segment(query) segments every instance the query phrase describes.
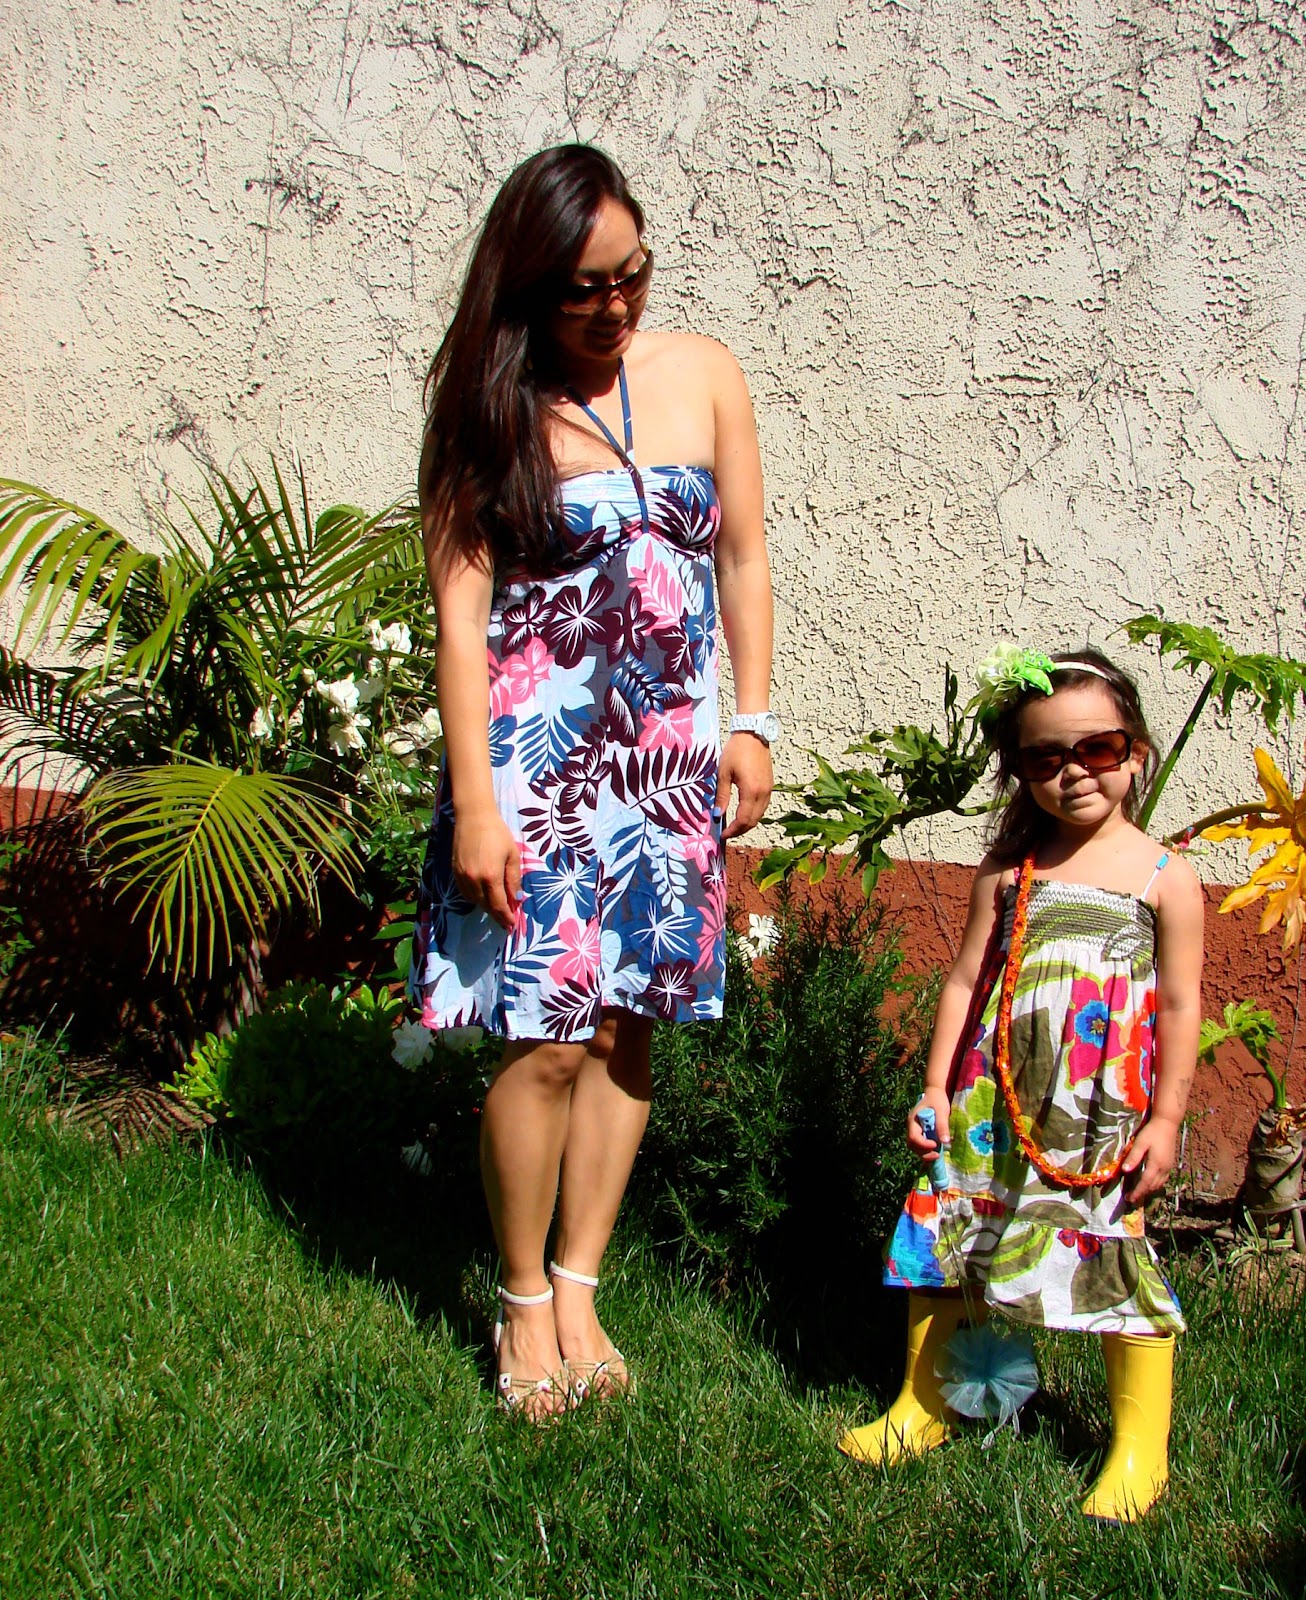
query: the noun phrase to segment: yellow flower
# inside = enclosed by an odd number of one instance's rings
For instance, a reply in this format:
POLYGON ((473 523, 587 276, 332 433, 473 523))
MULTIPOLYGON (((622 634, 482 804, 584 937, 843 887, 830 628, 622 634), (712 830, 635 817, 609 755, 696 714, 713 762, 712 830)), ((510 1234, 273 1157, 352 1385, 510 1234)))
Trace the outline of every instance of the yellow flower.
POLYGON ((1265 810, 1251 811, 1238 824, 1214 826, 1203 831, 1201 837, 1214 841, 1237 837, 1247 839, 1249 859, 1268 848, 1274 853, 1252 872, 1246 883, 1231 891, 1219 908, 1221 913, 1231 912, 1268 894, 1258 929, 1263 934, 1283 922, 1285 952, 1299 944, 1306 929, 1306 787, 1300 797, 1294 797, 1277 765, 1262 748, 1255 751, 1256 772, 1267 799, 1265 810))

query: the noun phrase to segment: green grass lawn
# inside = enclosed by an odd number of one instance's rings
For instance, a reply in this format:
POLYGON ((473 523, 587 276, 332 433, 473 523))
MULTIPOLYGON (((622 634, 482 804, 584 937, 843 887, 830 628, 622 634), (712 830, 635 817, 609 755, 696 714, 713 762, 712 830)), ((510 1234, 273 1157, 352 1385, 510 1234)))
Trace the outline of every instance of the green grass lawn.
MULTIPOLYGON (((1105 1401, 1097 1341, 1063 1335, 1039 1339, 1045 1389, 1018 1437, 1007 1429, 986 1450, 978 1431, 891 1476, 843 1461, 833 1446, 842 1423, 871 1413, 898 1378, 881 1356, 869 1362, 865 1383, 827 1381, 819 1354, 774 1336, 762 1308, 739 1292, 722 1302, 631 1226, 612 1253, 603 1309, 642 1380, 635 1400, 585 1409, 547 1431, 501 1420, 486 1385, 482 1329, 492 1271, 475 1192, 436 1203, 415 1180, 348 1226, 349 1197, 335 1199, 333 1233, 271 1201, 255 1176, 194 1145, 115 1154, 111 1144, 48 1115, 42 1090, 24 1095, 13 1065, 0 1096, 0 1224, 4 1238, 0 1336, 0 1592, 5 1596, 610 1596, 1131 1597, 1301 1596, 1306 1580, 1306 1343, 1300 1278, 1273 1271, 1255 1296, 1229 1268, 1175 1259, 1171 1264, 1193 1328, 1179 1349, 1171 1492, 1145 1525, 1106 1529, 1083 1522, 1076 1504, 1106 1437, 1105 1401)), ((894 1302, 874 1299, 868 1351, 895 1347, 894 1302)))

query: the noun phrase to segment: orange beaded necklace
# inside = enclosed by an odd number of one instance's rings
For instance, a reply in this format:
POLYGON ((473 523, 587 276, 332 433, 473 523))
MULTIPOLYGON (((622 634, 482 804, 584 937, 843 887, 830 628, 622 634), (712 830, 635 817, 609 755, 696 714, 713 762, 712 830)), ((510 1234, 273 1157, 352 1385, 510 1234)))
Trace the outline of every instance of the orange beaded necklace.
POLYGON ((1074 1172, 1052 1163, 1036 1145, 1029 1130, 1028 1121, 1021 1109, 1012 1076, 1010 1056, 1012 1009, 1025 939, 1029 898, 1033 882, 1034 860, 1032 855, 1021 864, 1016 877, 1016 897, 1010 943, 1004 971, 995 1029, 994 1056, 995 1071, 1013 1131, 1023 1153, 1044 1179, 1052 1183, 1076 1190, 1105 1186, 1118 1178, 1133 1142, 1132 1138, 1113 1162, 1092 1172, 1074 1172))

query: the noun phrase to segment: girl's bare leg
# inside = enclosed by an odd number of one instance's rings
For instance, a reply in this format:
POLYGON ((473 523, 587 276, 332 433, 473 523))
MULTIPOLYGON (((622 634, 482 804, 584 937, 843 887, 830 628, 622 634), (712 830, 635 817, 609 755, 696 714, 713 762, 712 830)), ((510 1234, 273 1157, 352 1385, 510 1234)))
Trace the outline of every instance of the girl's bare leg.
MULTIPOLYGON (((483 1184, 500 1257, 502 1287, 515 1294, 534 1295, 548 1288, 544 1251, 557 1197, 562 1154, 568 1139, 569 1110, 575 1084, 586 1057, 586 1046, 534 1041, 510 1042, 485 1097, 480 1139, 480 1158, 483 1184)), ((534 1380, 556 1374, 563 1368, 552 1303, 535 1306, 504 1305, 498 1366, 516 1379, 534 1380)), ((559 1393, 552 1404, 531 1402, 534 1411, 562 1409, 566 1398, 559 1393)))
MULTIPOLYGON (((570 1115, 563 1152, 554 1260, 571 1271, 597 1277, 648 1119, 651 1091, 650 1050, 653 1020, 624 1011, 607 1014, 587 1048, 571 1092, 570 1115)), ((570 1360, 593 1363, 611 1359, 615 1349, 595 1315, 595 1290, 560 1277, 554 1279, 554 1317, 561 1354, 570 1360)))

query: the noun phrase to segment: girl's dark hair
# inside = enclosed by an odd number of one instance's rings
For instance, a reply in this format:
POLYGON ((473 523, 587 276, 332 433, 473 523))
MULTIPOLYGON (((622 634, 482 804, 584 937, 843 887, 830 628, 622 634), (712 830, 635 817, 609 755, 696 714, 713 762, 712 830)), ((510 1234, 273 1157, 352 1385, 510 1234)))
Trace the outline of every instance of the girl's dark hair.
POLYGON ((427 408, 419 494, 447 546, 479 559, 487 553, 497 573, 539 570, 556 535, 554 525, 560 514, 557 477, 546 434, 547 390, 557 386, 547 325, 561 291, 572 277, 602 203, 609 198, 627 209, 642 235, 645 220, 619 169, 606 154, 592 147, 573 143, 544 150, 519 166, 502 185, 481 230, 453 319, 431 363, 426 386, 427 408))
MULTIPOLYGON (((996 789, 1001 806, 990 825, 988 841, 992 855, 1002 865, 1014 865, 1024 859, 1051 835, 1055 827, 1052 818, 1038 806, 1018 772, 1021 711, 1033 700, 1044 697, 1040 689, 1030 687, 1005 706, 995 720, 991 736, 997 756, 996 789)), ((1149 784, 1158 763, 1135 683, 1099 651, 1087 648, 1053 655, 1054 670, 1049 675, 1055 690, 1098 683, 1113 696, 1120 725, 1134 741, 1146 744, 1148 753, 1141 774, 1135 777, 1123 804, 1125 816, 1136 823, 1141 803, 1140 789, 1149 784), (1089 666, 1093 671, 1075 670, 1078 662, 1089 666)))

